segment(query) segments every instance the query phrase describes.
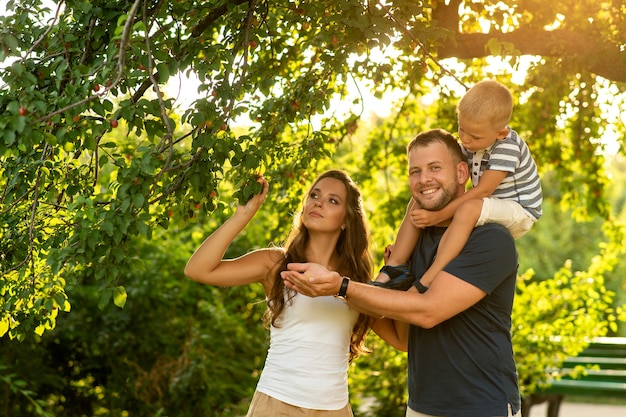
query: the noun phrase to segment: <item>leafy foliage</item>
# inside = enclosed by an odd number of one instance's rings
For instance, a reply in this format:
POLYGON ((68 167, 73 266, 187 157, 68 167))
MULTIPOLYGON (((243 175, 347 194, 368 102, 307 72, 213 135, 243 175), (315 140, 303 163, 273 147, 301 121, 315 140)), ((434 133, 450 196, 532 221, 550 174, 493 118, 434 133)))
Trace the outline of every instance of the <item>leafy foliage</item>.
MULTIPOLYGON (((68 286, 68 293, 75 302, 75 309, 40 340, 27 339, 20 344, 2 338, 3 363, 26 382, 22 388, 38 393, 35 398, 45 400, 45 410, 55 415, 173 415, 177 416, 220 415, 215 410, 224 410, 224 416, 237 415, 237 404, 251 398, 267 346, 265 330, 260 324, 264 306, 261 288, 245 288, 227 289, 205 287, 182 278, 182 267, 193 246, 187 235, 180 234, 177 240, 167 240, 160 233, 154 241, 141 243, 137 249, 146 261, 144 268, 124 277, 130 297, 124 309, 98 308, 98 287, 83 282, 68 286), (235 409, 234 414, 228 413, 228 408, 235 409)), ((14 396, 8 396, 3 408, 9 411, 9 415, 39 415, 33 405, 14 396)))
MULTIPOLYGON (((455 104, 467 85, 486 77, 495 77, 511 86, 517 101, 511 124, 527 141, 560 206, 551 208, 556 218, 564 213, 599 227, 575 226, 565 255, 558 252, 549 229, 565 229, 543 219, 520 246, 523 261, 539 274, 523 284, 523 293, 572 291, 587 298, 580 276, 590 278, 602 302, 590 310, 601 325, 614 313, 602 278, 617 274, 608 270, 624 241, 619 224, 624 204, 605 198, 612 184, 605 170, 607 139, 623 151, 626 127, 616 110, 624 106, 624 2, 568 1, 353 1, 212 1, 68 0, 55 3, 39 0, 9 1, 0 22, 0 278, 3 379, 13 416, 43 414, 36 404, 44 397, 52 413, 74 404, 67 415, 96 415, 114 412, 147 415, 236 413, 240 402, 245 405, 263 360, 265 337, 258 318, 260 293, 254 289, 200 289, 179 277, 185 260, 199 241, 225 218, 235 200, 245 200, 256 191, 254 177, 261 171, 272 183, 262 220, 248 228, 231 249, 234 254, 284 239, 303 188, 317 172, 328 167, 345 167, 363 188, 377 256, 393 237, 407 203, 404 146, 417 131, 436 126, 456 131, 455 104), (377 104, 391 115, 382 119, 366 113, 366 101, 390 95, 395 99, 377 104), (177 94, 170 87, 186 74, 198 80, 196 92, 185 84, 177 94), (231 358, 232 367, 219 369, 217 358, 231 358), (569 256, 577 269, 592 265, 585 273, 563 264, 569 256), (556 273, 561 283, 539 283, 556 273), (554 262, 540 261, 549 252, 554 262), (592 258, 598 246, 603 258, 592 258), (592 235, 593 247, 583 240, 592 235)), ((402 358, 373 338, 374 352, 354 365, 353 392, 376 392, 379 407, 391 416, 402 405, 402 358)), ((522 358, 561 329, 547 327, 519 343, 522 358)), ((528 311, 528 319, 545 320, 548 311, 528 311)))
MULTIPOLYGON (((232 196, 243 201, 255 192, 254 176, 261 171, 281 189, 288 188, 289 178, 300 178, 313 162, 333 154, 336 143, 356 129, 361 110, 356 106, 335 107, 336 99, 348 96, 350 83, 358 82, 378 97, 390 89, 404 92, 403 115, 420 107, 415 98, 434 88, 441 100, 456 96, 455 90, 487 74, 479 72, 480 61, 467 62, 453 73, 437 55, 447 56, 451 39, 477 38, 480 19, 490 19, 498 29, 545 30, 533 27, 535 21, 557 19, 558 27, 571 32, 592 18, 605 19, 600 32, 584 31, 594 41, 618 42, 620 36, 613 29, 616 14, 608 14, 587 2, 575 13, 556 16, 552 6, 535 11, 535 4, 521 3, 516 10, 499 9, 503 4, 487 4, 481 9, 469 2, 459 15, 459 1, 423 3, 408 2, 289 2, 282 4, 237 1, 115 2, 68 0, 55 5, 32 0, 25 2, 7 1, 7 15, 2 17, 2 54, 7 63, 0 74, 5 86, 0 90, 1 168, 3 174, 2 213, 2 270, 11 314, 2 317, 2 330, 19 340, 37 328, 53 327, 54 311, 70 308, 59 278, 87 268, 100 288, 101 306, 111 301, 122 307, 126 296, 120 276, 138 262, 128 244, 135 236, 150 237, 154 227, 167 228, 171 221, 190 221, 201 211, 207 214, 220 209, 218 189, 224 184, 233 184, 232 196), (166 83, 181 73, 193 74, 199 81, 197 98, 177 116, 176 98, 165 94, 166 83), (244 132, 234 129, 245 118, 250 125, 244 132)), ((607 131, 599 119, 599 88, 620 89, 621 83, 604 83, 583 63, 562 52, 563 43, 555 42, 552 49, 539 51, 549 65, 533 65, 525 85, 515 88, 522 105, 515 117, 544 171, 554 168, 560 175, 565 200, 584 216, 597 212, 608 215, 602 195, 605 185, 598 139, 607 131), (533 106, 552 102, 538 113, 533 106)), ((496 36, 488 42, 494 54, 509 54, 516 66, 520 45, 510 48, 496 36)), ((416 111, 401 128, 407 128, 421 111, 416 111)), ((442 118, 454 114, 451 105, 442 118)), ((362 103, 363 97, 355 96, 354 104, 362 103)))
POLYGON ((527 271, 520 279, 513 317, 513 344, 518 362, 518 372, 521 378, 520 385, 523 395, 529 395, 546 386, 548 378, 557 376, 560 364, 569 356, 576 356, 587 346, 593 337, 605 336, 610 330, 616 331, 616 321, 619 315, 622 322, 626 317, 626 311, 623 305, 614 310, 612 306, 615 294, 605 288, 601 270, 607 267, 606 261, 596 258, 588 271, 573 273, 570 261, 552 278, 538 282, 529 282, 532 275, 532 270, 527 271))
POLYGON ((407 354, 397 351, 372 333, 367 340, 371 353, 358 359, 350 370, 351 403, 355 411, 355 415, 400 417, 406 415, 406 407, 407 395, 406 391, 407 381, 407 354))

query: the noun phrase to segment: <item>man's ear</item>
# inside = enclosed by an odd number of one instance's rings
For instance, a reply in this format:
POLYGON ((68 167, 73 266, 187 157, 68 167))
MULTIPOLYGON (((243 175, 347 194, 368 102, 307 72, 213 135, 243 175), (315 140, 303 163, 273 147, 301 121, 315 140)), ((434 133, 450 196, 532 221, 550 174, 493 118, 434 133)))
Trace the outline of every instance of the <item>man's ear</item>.
POLYGON ((457 176, 459 184, 461 184, 465 185, 467 182, 469 178, 469 168, 466 162, 459 162, 457 165, 457 176))

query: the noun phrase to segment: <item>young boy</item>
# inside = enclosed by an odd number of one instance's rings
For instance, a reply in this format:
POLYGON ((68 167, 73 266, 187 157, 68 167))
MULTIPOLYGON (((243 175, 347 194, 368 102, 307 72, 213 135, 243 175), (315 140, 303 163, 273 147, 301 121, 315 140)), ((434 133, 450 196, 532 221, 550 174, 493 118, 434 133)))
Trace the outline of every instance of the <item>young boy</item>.
MULTIPOLYGON (((524 235, 541 216, 542 192, 536 165, 525 142, 508 125, 512 114, 513 100, 511 93, 504 85, 492 80, 484 80, 471 87, 460 101, 457 108, 460 141, 471 172, 472 188, 439 211, 428 211, 417 207, 413 198, 409 203, 406 213, 391 251, 385 254, 386 263, 373 284, 396 289, 409 289, 412 279, 405 265, 411 256, 422 228, 435 225, 452 218, 450 225, 440 241, 434 263, 416 283, 421 292, 425 291, 438 273, 461 252, 473 228, 488 223, 497 223, 505 226, 516 239, 524 235)), ((427 182, 421 186, 428 189, 427 182)))

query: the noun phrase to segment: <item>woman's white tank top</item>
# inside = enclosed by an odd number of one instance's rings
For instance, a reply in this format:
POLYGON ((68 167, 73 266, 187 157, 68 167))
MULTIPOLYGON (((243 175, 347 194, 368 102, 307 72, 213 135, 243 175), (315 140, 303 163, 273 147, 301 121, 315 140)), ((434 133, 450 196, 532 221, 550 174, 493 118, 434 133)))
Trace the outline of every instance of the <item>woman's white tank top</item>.
POLYGON ((276 327, 272 326, 270 330, 270 344, 264 368, 257 386, 258 391, 289 404, 304 408, 324 410, 334 410, 343 408, 348 403, 348 382, 347 377, 350 343, 352 331, 358 317, 358 312, 350 309, 344 300, 329 296, 313 298, 297 293, 285 307, 276 327))

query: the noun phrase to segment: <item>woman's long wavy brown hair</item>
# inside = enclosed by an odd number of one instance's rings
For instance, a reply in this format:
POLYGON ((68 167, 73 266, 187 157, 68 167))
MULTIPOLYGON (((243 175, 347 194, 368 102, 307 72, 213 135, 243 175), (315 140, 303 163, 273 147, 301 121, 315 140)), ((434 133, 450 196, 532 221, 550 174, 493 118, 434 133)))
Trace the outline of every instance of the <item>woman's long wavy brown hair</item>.
MULTIPOLYGON (((321 179, 328 178, 337 179, 345 185, 347 191, 345 229, 340 236, 335 249, 340 262, 337 266, 337 271, 340 275, 347 276, 356 281, 363 282, 370 281, 373 265, 369 250, 370 235, 365 213, 363 209, 361 192, 351 178, 344 172, 340 170, 329 170, 320 175, 311 186, 311 191, 321 179)), ((285 297, 285 285, 280 276, 280 271, 285 270, 288 262, 307 262, 306 255, 306 250, 310 237, 309 231, 301 221, 301 211, 295 220, 293 228, 285 244, 285 256, 268 296, 268 308, 265 314, 265 320, 266 324, 276 325, 276 321, 288 303, 295 294, 293 290, 287 289, 289 295, 285 297)), ((371 318, 365 314, 360 314, 352 332, 350 347, 350 361, 366 350, 364 346, 364 340, 370 325, 371 318)), ((302 207, 308 196, 308 192, 304 197, 302 207)))

